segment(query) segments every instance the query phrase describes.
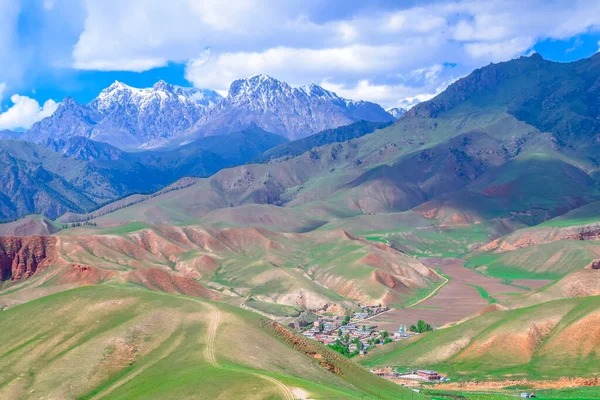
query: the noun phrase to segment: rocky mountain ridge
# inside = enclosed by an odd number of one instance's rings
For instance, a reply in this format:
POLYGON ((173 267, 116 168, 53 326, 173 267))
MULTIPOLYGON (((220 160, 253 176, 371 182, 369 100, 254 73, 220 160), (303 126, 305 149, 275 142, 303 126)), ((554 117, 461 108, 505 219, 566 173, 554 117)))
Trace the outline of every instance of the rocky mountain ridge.
POLYGON ((217 92, 205 89, 187 88, 169 84, 164 81, 159 81, 151 88, 138 89, 117 81, 101 92, 99 96, 86 105, 79 104, 70 97, 65 98, 54 114, 36 123, 21 139, 41 143, 49 140, 65 140, 78 136, 111 144, 122 149, 156 148, 164 145, 173 137, 189 129, 197 120, 222 99, 217 92))
POLYGON ((63 100, 54 114, 38 122, 27 132, 21 135, 8 132, 0 133, 2 138, 16 138, 43 144, 49 141, 63 141, 79 136, 96 141, 110 144, 123 150, 153 149, 184 144, 202 137, 220 135, 257 128, 292 139, 308 136, 327 129, 335 128, 361 120, 380 122, 393 121, 394 117, 378 105, 369 102, 344 99, 334 93, 314 84, 296 88, 266 75, 256 75, 246 79, 239 79, 233 82, 226 99, 213 90, 183 87, 160 81, 150 88, 135 88, 116 81, 104 90, 90 103, 83 105, 68 97, 63 100))
POLYGON ((223 134, 253 126, 284 136, 291 140, 302 138, 324 130, 334 128, 361 120, 380 122, 392 121, 393 117, 377 104, 369 102, 348 100, 315 84, 299 87, 293 87, 286 83, 266 75, 259 74, 246 79, 239 79, 232 83, 227 97, 199 120, 191 130, 193 135, 202 136, 209 136, 223 134))

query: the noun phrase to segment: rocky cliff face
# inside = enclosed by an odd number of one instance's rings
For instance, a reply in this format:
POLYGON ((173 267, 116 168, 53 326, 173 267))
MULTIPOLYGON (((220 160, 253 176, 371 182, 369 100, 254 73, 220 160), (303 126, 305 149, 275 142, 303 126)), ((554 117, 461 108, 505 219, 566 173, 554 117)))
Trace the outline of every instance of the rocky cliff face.
POLYGON ((17 281, 28 278, 34 274, 39 270, 53 263, 56 259, 56 247, 57 237, 41 236, 15 237, 7 236, 0 236, 0 281, 17 281))
POLYGON ((308 136, 321 131, 352 123, 359 120, 380 121, 389 121, 395 119, 378 105, 371 102, 346 100, 315 84, 294 88, 286 83, 265 75, 256 75, 249 78, 237 80, 232 83, 227 97, 198 121, 192 129, 195 135, 208 136, 228 133, 241 130, 253 126, 257 126, 267 131, 282 135, 292 140, 308 136))

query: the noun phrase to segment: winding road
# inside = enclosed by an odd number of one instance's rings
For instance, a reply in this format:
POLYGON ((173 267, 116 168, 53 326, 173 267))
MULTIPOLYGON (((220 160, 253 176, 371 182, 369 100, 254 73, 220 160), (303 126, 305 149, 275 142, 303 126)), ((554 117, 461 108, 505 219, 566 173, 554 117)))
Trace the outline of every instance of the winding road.
POLYGON ((212 366, 219 367, 216 357, 215 347, 216 341, 216 336, 221 317, 220 312, 217 307, 210 304, 204 303, 206 305, 210 308, 213 314, 209 327, 206 338, 205 358, 212 366))

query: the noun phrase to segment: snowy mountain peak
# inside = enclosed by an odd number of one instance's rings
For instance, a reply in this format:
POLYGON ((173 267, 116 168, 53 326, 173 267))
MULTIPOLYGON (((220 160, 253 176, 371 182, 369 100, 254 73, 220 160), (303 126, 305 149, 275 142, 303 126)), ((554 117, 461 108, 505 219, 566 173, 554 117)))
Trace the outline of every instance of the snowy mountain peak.
POLYGON ((171 107, 192 105, 201 107, 206 109, 221 101, 222 97, 217 92, 209 90, 176 86, 160 80, 150 88, 135 88, 117 81, 112 84, 101 92, 98 97, 89 104, 102 113, 111 112, 120 107, 153 108, 171 107))
POLYGON ((248 78, 235 80, 230 86, 229 97, 236 98, 256 95, 257 94, 290 92, 291 88, 287 83, 283 82, 264 74, 257 74, 248 78))
POLYGON ((118 90, 124 90, 131 89, 133 88, 117 80, 115 80, 112 84, 103 90, 102 92, 112 92, 118 90))
POLYGON ((398 119, 407 111, 405 108, 401 108, 395 107, 396 108, 392 108, 385 110, 396 119, 398 119))
POLYGON ((160 90, 167 91, 173 91, 174 87, 174 85, 168 83, 163 80, 160 80, 153 85, 153 89, 156 91, 160 90))
POLYGON ((159 146, 166 143, 170 138, 186 131, 213 107, 224 99, 215 91, 173 85, 161 80, 148 88, 135 88, 118 81, 116 81, 100 92, 97 98, 85 105, 80 105, 70 98, 65 98, 56 112, 50 117, 38 122, 30 131, 30 136, 40 140, 47 138, 65 140, 75 136, 80 136, 97 141, 110 143, 122 149, 159 146))
POLYGON ((379 121, 388 121, 394 119, 377 104, 360 101, 356 102, 344 99, 316 84, 311 84, 300 87, 292 87, 287 83, 263 74, 257 74, 244 79, 238 79, 232 83, 227 97, 217 106, 211 109, 192 129, 193 133, 206 136, 233 132, 255 126, 267 131, 279 134, 291 139, 301 138, 323 130, 333 128, 360 120, 379 121))

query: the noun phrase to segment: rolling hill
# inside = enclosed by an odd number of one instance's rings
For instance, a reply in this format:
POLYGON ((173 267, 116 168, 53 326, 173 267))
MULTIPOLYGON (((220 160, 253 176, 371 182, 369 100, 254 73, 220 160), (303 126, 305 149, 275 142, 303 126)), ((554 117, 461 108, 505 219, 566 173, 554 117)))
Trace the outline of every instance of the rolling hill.
POLYGON ((0 378, 0 398, 38 398, 42 392, 47 397, 92 399, 103 398, 198 398, 199 392, 203 398, 225 399, 242 397, 249 399, 281 398, 285 399, 375 396, 401 396, 409 391, 377 377, 319 344, 297 336, 286 329, 250 312, 200 299, 153 292, 125 286, 101 285, 72 290, 33 301, 0 313, 0 323, 5 327, 0 334, 3 345, 0 355, 0 365, 4 372, 0 378))
POLYGON ((140 222, 115 228, 101 229, 83 226, 61 231, 58 236, 0 237, 1 278, 5 283, 0 290, 0 303, 10 305, 75 286, 108 282, 132 282, 151 289, 230 301, 238 305, 250 300, 294 307, 298 310, 341 310, 353 308, 356 302, 366 303, 401 304, 432 289, 439 279, 435 273, 409 256, 377 243, 354 237, 342 231, 331 231, 300 234, 284 234, 256 228, 204 228, 200 226, 173 227, 167 226, 145 226, 140 222))
POLYGON ((599 360, 598 323, 600 304, 600 296, 546 302, 534 306, 512 310, 491 312, 452 327, 420 335, 412 339, 386 346, 369 354, 362 363, 369 366, 392 365, 403 367, 433 368, 448 374, 452 378, 462 380, 475 378, 479 380, 519 378, 540 379, 552 379, 566 376, 597 377, 599 360))

